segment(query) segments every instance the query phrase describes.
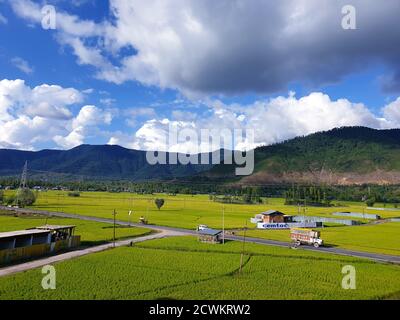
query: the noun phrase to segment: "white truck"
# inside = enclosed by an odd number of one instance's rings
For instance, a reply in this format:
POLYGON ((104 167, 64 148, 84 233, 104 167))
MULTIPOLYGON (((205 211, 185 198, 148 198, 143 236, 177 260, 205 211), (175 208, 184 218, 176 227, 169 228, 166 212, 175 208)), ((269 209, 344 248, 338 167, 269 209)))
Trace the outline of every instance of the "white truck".
POLYGON ((292 228, 290 232, 290 235, 293 242, 296 247, 302 245, 300 244, 305 244, 315 246, 313 247, 317 248, 323 245, 323 241, 320 237, 320 232, 318 231, 308 229, 300 228, 292 228))

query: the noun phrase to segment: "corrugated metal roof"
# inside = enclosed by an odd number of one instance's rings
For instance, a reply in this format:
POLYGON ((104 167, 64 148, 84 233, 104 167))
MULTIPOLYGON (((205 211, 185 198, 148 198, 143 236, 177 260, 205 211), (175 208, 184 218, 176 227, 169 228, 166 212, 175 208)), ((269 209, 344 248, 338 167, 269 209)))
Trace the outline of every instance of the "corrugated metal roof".
POLYGON ((41 226, 34 229, 47 230, 58 230, 65 229, 74 228, 77 226, 73 225, 62 226, 60 225, 44 225, 46 226, 41 226))
POLYGON ((32 235, 39 234, 45 234, 51 232, 48 230, 43 230, 34 229, 30 230, 24 230, 20 231, 4 232, 0 233, 0 239, 7 238, 22 236, 32 235))
POLYGON ((270 210, 260 213, 263 215, 270 215, 274 214, 285 215, 281 212, 276 210, 270 210))
POLYGON ((208 235, 215 236, 223 232, 219 230, 209 229, 206 229, 198 231, 198 233, 204 235, 208 235))
POLYGON ((44 225, 46 226, 42 226, 26 230, 14 231, 8 232, 4 232, 0 233, 0 239, 4 238, 8 238, 21 236, 25 236, 39 234, 44 234, 52 232, 50 231, 55 231, 65 229, 73 228, 77 227, 74 225, 60 226, 62 225, 56 226, 58 225, 44 225))

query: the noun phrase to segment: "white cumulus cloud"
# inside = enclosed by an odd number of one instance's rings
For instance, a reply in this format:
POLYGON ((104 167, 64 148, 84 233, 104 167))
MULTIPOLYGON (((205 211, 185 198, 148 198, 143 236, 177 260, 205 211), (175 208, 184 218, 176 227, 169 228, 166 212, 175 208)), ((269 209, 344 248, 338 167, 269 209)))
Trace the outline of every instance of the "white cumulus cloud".
POLYGON ((54 137, 54 141, 60 146, 66 149, 72 148, 77 146, 83 144, 86 138, 91 135, 98 131, 98 126, 103 125, 109 125, 112 120, 112 116, 110 112, 105 112, 95 106, 91 105, 87 105, 82 108, 77 116, 72 120, 71 127, 71 131, 65 136, 58 135, 54 137))
MULTIPOLYGON (((209 151, 209 141, 201 139, 201 129, 216 130, 222 132, 227 129, 231 130, 235 129, 250 130, 254 131, 254 141, 243 141, 232 145, 236 149, 249 149, 262 145, 268 145, 296 137, 339 127, 350 126, 365 126, 379 129, 383 129, 400 126, 400 98, 381 109, 382 117, 373 114, 364 104, 354 103, 346 99, 333 100, 327 95, 319 92, 315 92, 298 99, 292 92, 287 96, 281 96, 265 101, 258 101, 250 105, 241 105, 237 104, 227 105, 218 100, 207 102, 211 112, 208 116, 196 116, 192 113, 189 119, 186 114, 178 112, 173 113, 174 119, 153 119, 146 121, 140 129, 133 135, 120 134, 114 137, 112 141, 135 149, 189 152, 209 151), (177 128, 178 132, 187 128, 195 130, 199 139, 196 143, 185 141, 178 143, 171 143, 168 136, 171 128, 177 128)), ((211 146, 211 151, 224 146, 220 144, 211 146)))
POLYGON ((26 85, 24 80, 9 80, 5 79, 0 81, 0 147, 20 149, 36 149, 36 145, 53 141, 58 145, 65 148, 82 143, 99 125, 111 123, 112 115, 94 106, 83 106, 75 117, 70 107, 83 102, 84 94, 73 88, 64 88, 60 86, 44 84, 32 88, 26 85))

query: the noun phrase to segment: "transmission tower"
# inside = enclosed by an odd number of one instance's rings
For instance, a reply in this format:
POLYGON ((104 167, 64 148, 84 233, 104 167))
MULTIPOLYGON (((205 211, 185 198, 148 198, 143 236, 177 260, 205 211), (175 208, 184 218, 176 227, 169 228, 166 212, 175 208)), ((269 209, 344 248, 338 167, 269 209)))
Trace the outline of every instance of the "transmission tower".
POLYGON ((21 177, 20 186, 21 189, 26 189, 27 187, 27 181, 28 165, 28 161, 25 162, 25 163, 21 177))

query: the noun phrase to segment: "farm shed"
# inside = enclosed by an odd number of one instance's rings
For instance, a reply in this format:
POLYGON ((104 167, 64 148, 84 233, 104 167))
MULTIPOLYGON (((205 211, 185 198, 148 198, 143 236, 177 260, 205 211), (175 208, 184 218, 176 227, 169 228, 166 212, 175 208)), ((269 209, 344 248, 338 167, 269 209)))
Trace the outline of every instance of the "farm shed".
POLYGON ((222 239, 221 240, 222 232, 223 231, 211 229, 206 229, 198 231, 198 237, 199 241, 206 243, 211 243, 215 244, 217 243, 221 243, 222 239))
POLYGON ((274 210, 271 210, 255 215, 255 217, 250 219, 250 222, 255 224, 262 223, 284 223, 293 222, 293 216, 289 215, 286 215, 281 212, 274 210))
POLYGON ((281 223, 285 222, 285 218, 284 220, 285 214, 279 211, 273 210, 268 210, 268 211, 261 213, 263 223, 281 223))
POLYGON ((33 229, 31 230, 16 231, 10 232, 6 232, 0 233, 0 250, 3 250, 19 248, 31 246, 37 244, 43 244, 50 243, 50 231, 46 230, 37 230, 33 229))
POLYGON ((73 236, 75 226, 43 226, 26 230, 0 233, 0 265, 3 264, 45 255, 66 249, 76 247, 80 245, 80 236, 73 236))
POLYGON ((76 227, 72 225, 68 226, 62 226, 47 225, 39 227, 38 227, 34 229, 41 230, 47 230, 50 232, 51 236, 51 242, 54 242, 62 240, 66 240, 72 237, 74 233, 75 228, 76 227))

